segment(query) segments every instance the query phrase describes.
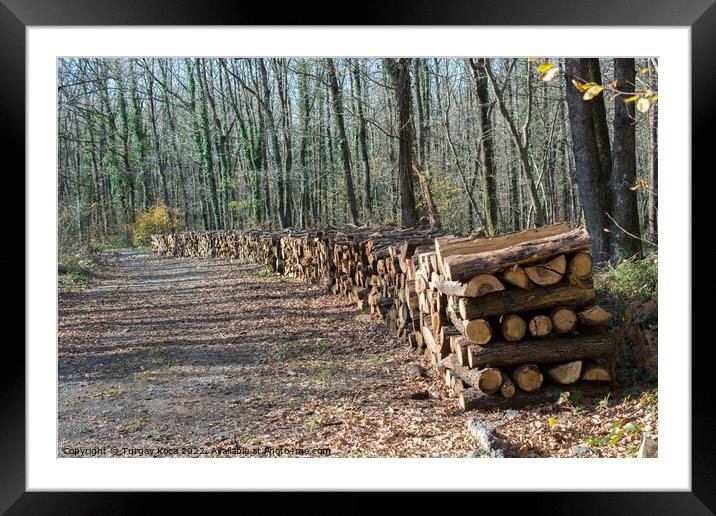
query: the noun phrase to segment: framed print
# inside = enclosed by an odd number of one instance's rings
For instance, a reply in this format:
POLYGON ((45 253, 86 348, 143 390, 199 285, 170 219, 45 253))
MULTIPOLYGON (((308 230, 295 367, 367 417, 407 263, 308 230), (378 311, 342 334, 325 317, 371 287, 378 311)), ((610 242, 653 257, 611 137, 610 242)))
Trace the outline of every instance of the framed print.
POLYGON ((91 512, 129 508, 120 491, 519 491, 514 501, 543 511, 711 513, 715 478, 705 346, 692 346, 691 255, 691 163, 708 150, 716 9, 710 2, 575 5, 555 0, 527 10, 515 1, 487 6, 474 3, 362 5, 353 18, 337 17, 334 6, 294 7, 217 3, 209 9, 190 2, 136 4, 0 0, 4 154, 17 156, 23 140, 26 202, 26 350, 4 374, 2 508, 12 514, 83 511, 82 499, 91 500, 91 512))

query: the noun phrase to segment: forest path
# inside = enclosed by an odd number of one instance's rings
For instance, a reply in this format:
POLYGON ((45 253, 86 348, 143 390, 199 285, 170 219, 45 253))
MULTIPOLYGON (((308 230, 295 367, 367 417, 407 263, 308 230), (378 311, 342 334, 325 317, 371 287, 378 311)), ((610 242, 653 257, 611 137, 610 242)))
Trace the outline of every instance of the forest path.
POLYGON ((422 380, 408 379, 407 364, 415 362, 415 354, 393 338, 385 325, 355 310, 354 306, 311 285, 269 274, 259 268, 221 259, 195 259, 160 257, 144 252, 121 251, 104 279, 90 290, 59 295, 59 328, 58 457, 73 454, 77 448, 105 447, 107 454, 138 455, 129 448, 179 455, 208 455, 275 448, 330 449, 331 456, 465 456, 473 446, 466 430, 466 416, 458 411, 455 399, 411 399, 410 394, 422 389, 438 394, 442 380, 430 369, 422 380))

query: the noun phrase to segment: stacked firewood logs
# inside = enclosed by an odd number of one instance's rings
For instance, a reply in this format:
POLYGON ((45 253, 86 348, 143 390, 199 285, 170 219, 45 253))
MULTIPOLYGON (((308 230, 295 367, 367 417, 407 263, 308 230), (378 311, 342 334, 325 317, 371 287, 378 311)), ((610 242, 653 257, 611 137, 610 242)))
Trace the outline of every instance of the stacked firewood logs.
POLYGON ((388 325, 399 339, 419 351, 444 375, 449 391, 458 397, 462 409, 516 406, 550 400, 555 390, 578 389, 587 395, 605 395, 613 378, 614 348, 604 331, 612 315, 596 304, 592 278, 591 241, 586 231, 562 224, 492 237, 477 236, 465 237, 447 236, 437 232, 387 224, 374 227, 327 228, 314 230, 189 232, 151 236, 154 249, 158 255, 190 257, 223 257, 263 265, 272 271, 315 284, 347 299, 358 308, 369 311, 388 325))
POLYGON ((152 236, 152 244, 156 254, 164 256, 199 257, 224 257, 264 265, 272 271, 315 284, 347 298, 360 309, 368 310, 389 325, 400 339, 417 347, 415 332, 420 330, 414 326, 412 317, 417 315, 417 301, 412 282, 407 279, 413 270, 411 258, 416 248, 433 243, 442 233, 437 231, 411 228, 403 229, 393 223, 370 227, 350 227, 278 232, 256 231, 224 231, 188 232, 152 236))
POLYGON ((605 331, 612 315, 596 304, 592 278, 591 240, 585 229, 571 229, 566 223, 488 238, 471 238, 448 236, 436 238, 435 247, 418 255, 417 288, 423 320, 422 333, 429 349, 428 355, 444 375, 447 386, 459 398, 462 409, 502 406, 519 406, 551 398, 555 391, 577 389, 591 395, 606 394, 613 373, 615 350, 605 331))

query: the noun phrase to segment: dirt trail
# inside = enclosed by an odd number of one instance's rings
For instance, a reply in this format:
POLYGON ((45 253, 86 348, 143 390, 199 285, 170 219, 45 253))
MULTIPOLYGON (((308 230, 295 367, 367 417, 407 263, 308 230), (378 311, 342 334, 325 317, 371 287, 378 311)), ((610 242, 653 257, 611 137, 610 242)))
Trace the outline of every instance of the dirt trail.
POLYGON ((60 296, 59 309, 58 457, 77 453, 78 448, 104 447, 104 454, 138 455, 129 449, 149 448, 155 454, 191 455, 244 454, 255 449, 283 448, 282 452, 293 456, 291 449, 330 449, 331 456, 465 456, 473 446, 466 430, 466 416, 458 411, 455 400, 435 399, 412 400, 409 395, 421 389, 442 393, 439 380, 432 371, 418 382, 407 377, 407 364, 415 362, 415 355, 394 339, 386 327, 336 297, 299 282, 264 274, 256 267, 223 260, 164 258, 145 253, 124 251, 103 281, 90 290, 60 296))

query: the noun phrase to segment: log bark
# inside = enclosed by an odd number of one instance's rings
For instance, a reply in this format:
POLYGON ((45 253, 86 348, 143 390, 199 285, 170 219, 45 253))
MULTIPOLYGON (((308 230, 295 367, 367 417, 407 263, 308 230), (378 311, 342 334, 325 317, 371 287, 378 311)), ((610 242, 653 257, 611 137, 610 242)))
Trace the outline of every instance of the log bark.
POLYGON ((496 368, 470 369, 467 367, 459 365, 452 368, 451 372, 452 376, 459 379, 464 383, 478 389, 482 392, 488 394, 494 394, 499 390, 503 382, 503 375, 501 370, 496 368))
POLYGON ((585 229, 575 229, 568 232, 518 244, 492 251, 474 254, 449 256, 443 260, 443 273, 450 281, 463 281, 478 274, 487 273, 494 273, 512 266, 536 263, 542 261, 559 254, 582 251, 591 248, 591 239, 585 229))
MULTIPOLYGON (((506 398, 500 395, 487 395, 474 388, 465 389, 459 396, 459 405, 462 410, 485 410, 499 408, 521 408, 531 405, 550 404, 557 401, 561 391, 565 388, 551 384, 543 386, 540 390, 533 392, 518 391, 511 398, 506 398)), ((609 385, 601 382, 579 382, 570 386, 568 390, 579 390, 585 398, 603 398, 609 391, 609 385)))
POLYGON ((550 363, 584 359, 601 358, 614 358, 616 346, 606 335, 581 335, 579 336, 566 336, 533 340, 526 340, 518 343, 504 342, 494 342, 485 347, 475 345, 470 347, 472 355, 473 367, 484 367, 488 366, 497 367, 523 364, 528 363, 550 363))
POLYGON ((552 382, 559 384, 565 385, 574 383, 579 380, 582 368, 582 360, 577 360, 561 364, 553 365, 545 368, 545 371, 552 382))
POLYGON ((592 282, 588 281, 583 287, 564 283, 549 287, 536 287, 528 290, 516 289, 510 289, 479 298, 462 298, 459 302, 459 309, 462 319, 473 319, 484 318, 501 315, 506 313, 530 311, 544 309, 562 305, 569 306, 576 306, 590 304, 595 298, 595 293, 592 287, 592 282))
POLYGON ((451 295, 461 297, 478 297, 493 292, 505 291, 505 287, 499 279, 490 274, 479 274, 466 282, 460 282, 450 281, 440 274, 433 272, 431 280, 431 287, 438 290, 445 295, 451 295))
POLYGON ((512 374, 512 379, 517 386, 524 391, 531 392, 538 390, 542 385, 544 379, 542 373, 537 365, 533 364, 523 364, 515 369, 512 374))
POLYGON ((561 234, 570 231, 570 226, 566 222, 550 226, 510 233, 493 237, 481 238, 459 237, 451 236, 439 237, 435 239, 435 249, 437 254, 439 267, 441 271, 445 258, 456 255, 467 255, 496 250, 533 240, 561 234))

